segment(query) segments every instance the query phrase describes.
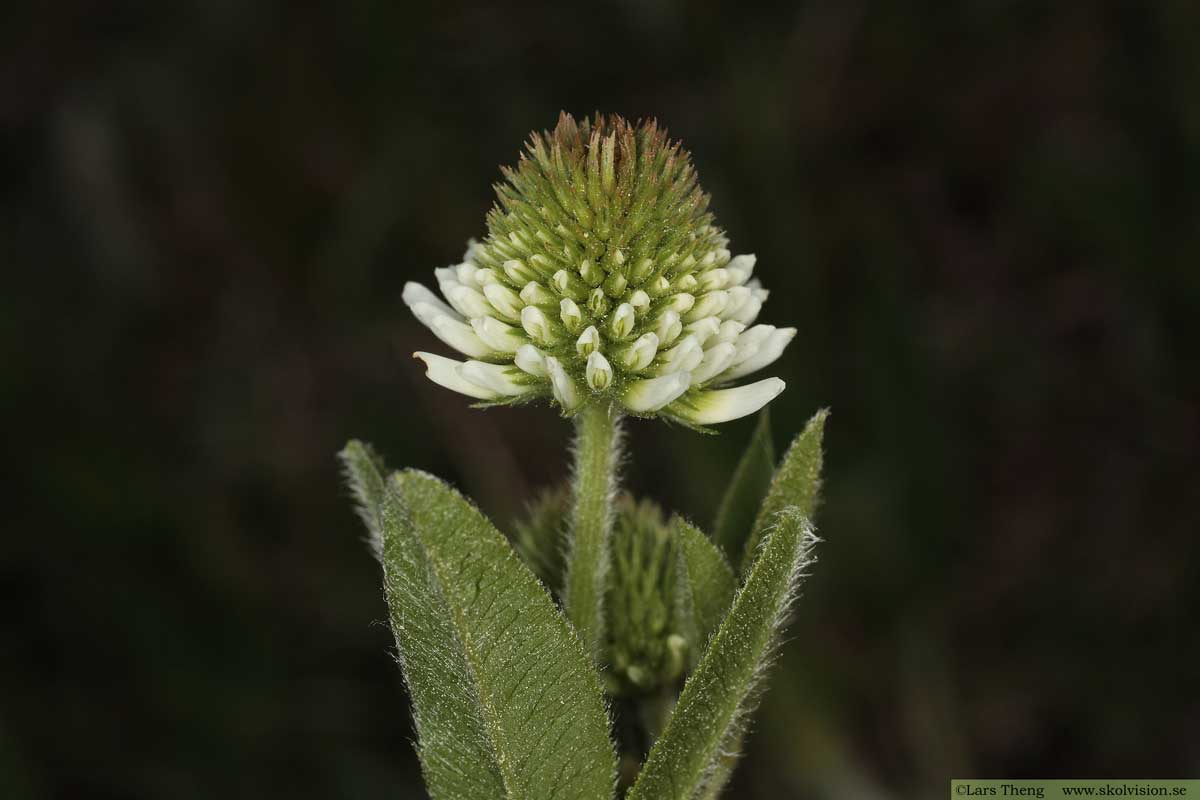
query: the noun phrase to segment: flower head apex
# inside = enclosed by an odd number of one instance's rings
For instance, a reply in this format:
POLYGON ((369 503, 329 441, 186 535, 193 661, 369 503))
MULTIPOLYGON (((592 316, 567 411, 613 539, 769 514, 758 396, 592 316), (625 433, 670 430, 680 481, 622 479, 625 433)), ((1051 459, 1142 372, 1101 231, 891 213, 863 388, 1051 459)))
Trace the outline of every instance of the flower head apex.
POLYGON ((731 256, 725 234, 716 227, 687 152, 653 121, 632 124, 617 116, 577 120, 564 113, 553 131, 532 134, 516 168, 503 169, 504 181, 496 186, 498 202, 487 216, 487 238, 470 244, 461 264, 434 270, 441 296, 417 282, 405 285, 404 300, 416 317, 446 344, 468 358, 465 362, 419 351, 429 378, 441 386, 489 403, 513 403, 546 396, 569 416, 587 404, 614 403, 636 416, 664 416, 696 427, 723 422, 755 412, 784 390, 784 381, 773 377, 737 387, 729 384, 776 361, 797 330, 754 323, 768 293, 753 276, 754 255, 731 256))

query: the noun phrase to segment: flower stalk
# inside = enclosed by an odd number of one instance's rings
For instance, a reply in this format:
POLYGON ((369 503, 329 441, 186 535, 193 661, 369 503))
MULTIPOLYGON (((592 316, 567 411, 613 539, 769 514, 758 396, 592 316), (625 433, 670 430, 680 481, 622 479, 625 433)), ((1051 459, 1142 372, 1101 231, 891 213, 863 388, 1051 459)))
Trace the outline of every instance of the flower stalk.
POLYGON ((592 403, 582 408, 575 416, 576 434, 574 446, 573 497, 569 530, 570 534, 565 591, 565 609, 587 652, 597 664, 601 660, 604 640, 604 601, 610 562, 609 540, 611 535, 613 499, 616 494, 621 447, 620 413, 608 403, 592 403))

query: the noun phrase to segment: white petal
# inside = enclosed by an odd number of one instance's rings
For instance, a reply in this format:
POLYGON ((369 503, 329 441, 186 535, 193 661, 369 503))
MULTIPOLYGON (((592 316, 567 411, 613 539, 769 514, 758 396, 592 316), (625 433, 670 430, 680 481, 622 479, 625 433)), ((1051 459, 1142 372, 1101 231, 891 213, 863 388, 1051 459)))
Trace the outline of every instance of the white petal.
POLYGON ((650 304, 650 296, 643 290, 639 289, 630 294, 629 303, 637 314, 644 313, 648 308, 650 304))
POLYGON ((484 287, 483 292, 491 306, 503 316, 514 321, 519 319, 523 304, 519 295, 511 289, 499 283, 491 283, 484 287))
POLYGON ((707 293, 698 298, 694 306, 683 316, 684 322, 693 322, 706 317, 720 314, 728 302, 728 293, 722 290, 715 290, 707 293))
MULTIPOLYGON (((442 314, 461 321, 460 315, 451 308, 433 292, 421 284, 414 282, 407 282, 403 289, 402 298, 406 305, 416 313, 414 306, 421 304, 431 307, 442 314)), ((430 322, 418 315, 418 319, 428 326, 430 322)))
POLYGON ((741 282, 750 277, 753 273, 756 262, 756 256, 753 254, 743 254, 732 258, 726 268, 729 269, 736 269, 745 272, 745 277, 741 282))
POLYGON ((710 291, 724 289, 730 285, 730 276, 727 270, 723 268, 714 268, 702 274, 699 280, 701 291, 705 292, 710 291))
POLYGON ((425 352, 415 352, 414 357, 422 360, 426 366, 426 376, 434 382, 448 389, 477 399, 486 400, 497 399, 500 395, 495 392, 477 385, 464 379, 459 372, 462 362, 425 352))
POLYGON ((451 317, 424 303, 416 303, 413 308, 414 315, 422 322, 443 342, 458 351, 473 358, 484 358, 496 355, 495 351, 479 338, 473 331, 471 326, 463 322, 455 316, 451 317))
POLYGON ((793 339, 797 332, 796 328, 782 328, 774 331, 766 341, 758 347, 757 351, 751 354, 735 366, 720 376, 722 380, 733 380, 763 368, 778 359, 789 342, 793 339))
POLYGON ((672 296, 669 300, 667 306, 670 309, 681 315, 693 308, 696 302, 696 299, 691 293, 681 292, 672 296))
POLYGON ((445 267, 443 268, 435 268, 434 273, 440 290, 444 295, 448 288, 465 282, 459 280, 456 267, 445 267))
POLYGON ((737 350, 732 364, 737 365, 756 354, 760 347, 764 345, 776 330, 776 326, 761 324, 750 328, 740 335, 735 342, 737 350))
POLYGON ((727 304, 723 310, 722 316, 727 319, 734 319, 742 309, 753 297, 752 291, 748 288, 743 286, 737 286, 728 290, 727 294, 729 299, 727 304))
POLYGON ((496 352, 507 354, 514 353, 527 340, 517 329, 489 316, 471 320, 471 326, 479 338, 496 352))
POLYGON ((642 335, 620 355, 621 363, 628 369, 634 371, 642 370, 652 363, 656 355, 659 344, 658 336, 651 332, 642 335))
POLYGON ((667 374, 681 371, 688 372, 698 366, 703 357, 703 350, 695 336, 688 335, 677 345, 661 354, 662 363, 658 370, 658 374, 667 374))
POLYGON ((700 285, 698 280, 693 274, 686 274, 676 279, 674 286, 675 290, 679 292, 689 292, 700 285))
POLYGON ((690 324, 685 327, 686 331, 695 337, 702 346, 712 337, 718 334, 721 324, 721 320, 716 317, 707 317, 690 324))
POLYGON ((517 349, 514 359, 515 365, 525 372, 536 377, 546 377, 548 373, 545 364, 545 354, 532 344, 525 344, 517 349))
POLYGON ((521 373, 513 367, 506 365, 490 364, 478 361, 467 361, 459 367, 459 373, 461 377, 473 384, 501 395, 514 396, 524 394, 534 390, 536 385, 518 382, 513 378, 521 373))
POLYGON ((587 382, 592 389, 598 391, 605 389, 611 384, 613 377, 613 370, 606 358, 598 351, 592 351, 588 357, 585 372, 587 382))
POLYGON ((781 393, 786 385, 780 378, 772 377, 747 385, 727 389, 699 392, 689 396, 687 400, 676 404, 669 409, 670 413, 692 423, 700 425, 716 424, 739 418, 756 412, 781 393))
POLYGON ((567 375, 557 358, 546 356, 545 365, 551 380, 551 388, 556 401, 566 410, 572 410, 578 406, 581 400, 580 394, 573 380, 567 375))
POLYGON ((658 319, 655 332, 661 346, 669 344, 677 338, 682 331, 682 324, 679 314, 673 310, 667 309, 658 319))
POLYGON ((749 325, 754 322, 762 308, 762 301, 753 295, 737 310, 736 314, 731 315, 727 318, 749 325))
POLYGON ((472 263, 461 263, 455 269, 457 282, 472 288, 480 288, 480 284, 476 280, 476 275, 479 268, 472 263))
MULTIPOLYGON (((745 324, 732 320, 727 320, 722 323, 714 341, 718 343, 735 342, 740 334, 746 329, 745 324)), ((708 343, 711 346, 713 342, 708 343)))
POLYGON ((463 256, 463 262, 473 262, 477 261, 477 254, 481 247, 480 243, 476 239, 472 238, 467 241, 469 242, 463 256))
POLYGON ((736 349, 734 344, 728 342, 717 344, 705 351, 703 359, 698 367, 692 371, 692 382, 697 385, 705 383, 724 370, 732 363, 736 349))
POLYGON ((476 290, 460 284, 445 286, 444 291, 447 298, 457 311, 469 318, 491 316, 494 312, 492 307, 487 301, 483 294, 476 290))
POLYGON ((668 375, 630 382, 621 402, 629 409, 637 413, 645 413, 655 411, 676 399, 689 389, 691 378, 688 372, 677 372, 668 375))

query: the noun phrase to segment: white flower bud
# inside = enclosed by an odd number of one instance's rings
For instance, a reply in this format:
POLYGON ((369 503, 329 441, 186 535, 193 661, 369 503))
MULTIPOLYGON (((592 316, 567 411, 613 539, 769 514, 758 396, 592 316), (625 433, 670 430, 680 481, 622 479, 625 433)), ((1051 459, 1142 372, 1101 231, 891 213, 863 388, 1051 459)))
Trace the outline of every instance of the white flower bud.
POLYGON ((483 292, 490 304, 503 316, 514 321, 519 319, 524 304, 517 293, 500 283, 493 283, 485 286, 483 292))
POLYGON ((483 268, 476 271, 474 275, 475 283, 481 288, 491 283, 499 282, 499 279, 493 270, 489 268, 483 268))
POLYGON ((718 290, 705 294, 698 298, 694 306, 683 317, 685 322, 692 322, 705 317, 719 315, 729 300, 726 291, 718 290))
POLYGON ((590 353, 587 360, 585 371, 587 383, 594 391, 603 391, 611 384, 613 377, 613 370, 606 358, 598 350, 590 353))
POLYGON ((688 335, 678 345, 665 351, 661 355, 662 363, 658 370, 659 374, 666 374, 681 371, 689 372, 700 364, 704 354, 702 348, 694 336, 688 335))
POLYGON ((554 303, 557 299, 552 293, 539 283, 535 281, 529 281, 522 290, 520 294, 520 299, 527 305, 548 305, 554 303))
POLYGON ((701 392, 689 397, 688 401, 671 408, 671 413, 696 425, 711 425, 733 420, 756 412, 781 393, 786 385, 781 379, 773 377, 752 384, 726 389, 701 392))
POLYGON ((587 303, 588 309, 594 316, 599 317, 603 316, 607 311, 609 307, 609 301, 602 289, 596 287, 589 295, 587 303))
POLYGON ((538 277, 538 273, 521 261, 516 259, 511 259, 504 262, 502 266, 505 273, 513 283, 520 285, 534 280, 538 277))
POLYGON ((656 355, 659 344, 658 336, 651 332, 642 335, 623 351, 621 358, 621 364, 631 371, 639 371, 644 369, 652 363, 656 355))
POLYGON ((560 302, 560 317, 563 323, 569 331, 574 332, 578 330, 582 324, 583 318, 582 312, 577 304, 572 300, 568 298, 563 298, 560 302))
POLYGON ((522 309, 520 317, 522 326, 528 335, 536 341, 543 343, 552 343, 552 334, 549 322, 541 310, 533 306, 527 306, 522 309))
POLYGON ((726 288, 729 284, 730 278, 729 274, 725 268, 715 268, 703 274, 700 280, 700 287, 701 291, 712 291, 726 288))
POLYGON ((412 355, 426 364, 426 376, 431 380, 439 385, 456 392, 481 400, 493 400, 500 397, 499 393, 466 380, 460 375, 459 368, 463 364, 448 358, 425 352, 417 352, 412 355))
POLYGON ((494 311, 482 293, 459 283, 448 288, 445 292, 446 297, 454 308, 467 318, 490 316, 494 311))
POLYGON ((518 396, 529 392, 536 388, 533 384, 522 382, 516 379, 521 373, 513 367, 504 365, 490 364, 478 361, 467 361, 458 368, 460 376, 473 384, 505 396, 518 396))
POLYGON ((705 383, 712 379, 725 370, 731 364, 737 349, 734 344, 726 342, 717 344, 705 351, 702 361, 692 372, 692 378, 694 383, 705 383))
POLYGON ((660 345, 667 345, 671 343, 678 337, 682 330, 682 323, 679 314, 673 310, 668 309, 659 316, 655 332, 659 341, 660 345))
POLYGON ((581 398, 574 382, 566 373, 557 358, 546 356, 545 365, 549 374, 552 392, 557 402, 567 411, 574 410, 581 403, 581 398))
POLYGON ((656 298, 664 295, 670 290, 671 286, 669 280, 662 275, 651 281, 647 287, 647 291, 650 296, 656 298))
POLYGON ((517 328, 506 324, 492 317, 486 317, 481 319, 471 319, 471 326, 482 341, 499 353, 509 354, 514 353, 519 346, 525 343, 525 338, 517 328))
POLYGON ((629 303, 638 316, 648 310, 650 303, 650 298, 646 291, 639 289, 630 294, 629 303))
POLYGON ((556 292, 579 302, 587 295, 588 289, 578 276, 572 274, 564 269, 560 269, 551 277, 551 283, 556 292))
POLYGON ((691 323, 685 326, 685 330, 690 334, 694 336, 701 345, 705 345, 707 341, 718 333, 720 329, 721 321, 716 317, 708 317, 691 323))
POLYGON ((745 324, 732 320, 727 320, 722 322, 714 341, 718 343, 735 342, 740 334, 746 329, 745 324))
POLYGON ((601 338, 597 329, 593 326, 588 326, 579 337, 576 343, 576 350, 580 356, 587 356, 600 349, 601 343, 601 338))
POLYGON ((530 375, 537 377, 544 377, 548 375, 545 363, 545 354, 532 344, 525 344, 517 349, 514 359, 516 366, 530 375))
POLYGON ((656 411, 676 399, 690 387, 690 373, 678 372, 663 376, 631 382, 622 399, 625 407, 636 413, 646 413, 656 411))
POLYGON ((611 320, 610 327, 614 338, 619 339, 624 339, 632 333, 636 321, 636 317, 633 306, 628 303, 622 303, 617 308, 613 314, 611 320))

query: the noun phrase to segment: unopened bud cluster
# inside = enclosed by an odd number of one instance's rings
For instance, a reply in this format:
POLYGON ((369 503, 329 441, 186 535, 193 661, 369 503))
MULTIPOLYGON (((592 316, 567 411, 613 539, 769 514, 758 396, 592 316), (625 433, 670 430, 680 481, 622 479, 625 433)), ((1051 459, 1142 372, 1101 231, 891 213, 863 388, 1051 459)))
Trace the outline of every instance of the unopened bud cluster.
POLYGON ((516 169, 504 169, 505 182, 497 185, 498 205, 487 215, 488 236, 468 249, 461 264, 434 270, 442 297, 416 282, 405 285, 404 299, 418 319, 468 360, 460 361, 420 351, 430 378, 445 387, 489 403, 510 403, 548 396, 569 415, 590 402, 617 403, 634 416, 663 415, 694 426, 717 423, 755 412, 781 392, 785 384, 776 377, 733 388, 719 388, 774 362, 797 331, 754 323, 768 295, 753 274, 754 255, 731 256, 724 234, 714 224, 687 153, 652 121, 635 126, 618 117, 577 121, 564 114, 553 132, 533 135, 516 169))
MULTIPOLYGON (((676 551, 672 528, 665 523, 661 509, 651 501, 634 502, 631 498, 623 498, 615 522, 612 537, 612 574, 608 600, 610 612, 608 656, 610 685, 615 694, 640 694, 669 684, 681 676, 687 661, 688 641, 676 631, 674 604, 676 576, 676 551)), ((697 648, 702 643, 689 643, 697 648)))

